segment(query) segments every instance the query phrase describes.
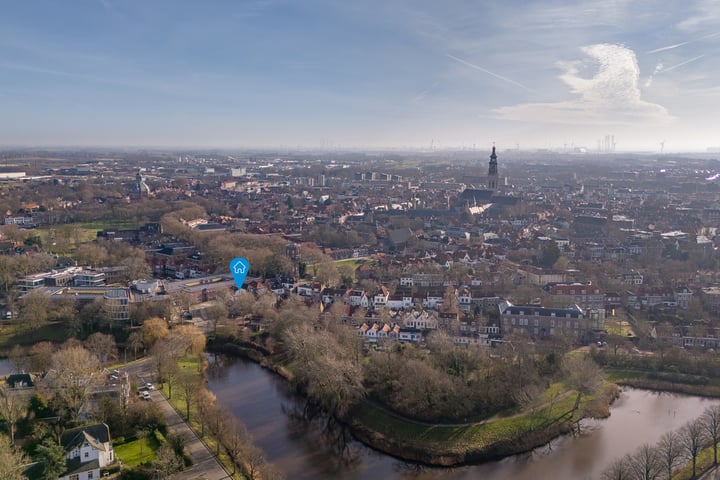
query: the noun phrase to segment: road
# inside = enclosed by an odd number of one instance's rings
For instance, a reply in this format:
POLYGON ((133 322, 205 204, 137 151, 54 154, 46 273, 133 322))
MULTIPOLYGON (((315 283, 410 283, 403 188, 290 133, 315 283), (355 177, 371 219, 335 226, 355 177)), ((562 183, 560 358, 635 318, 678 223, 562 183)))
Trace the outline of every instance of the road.
POLYGON ((151 398, 160 408, 165 417, 169 433, 179 436, 185 440, 185 448, 193 463, 192 467, 172 476, 173 480, 186 480, 195 479, 218 480, 230 478, 229 474, 205 445, 184 421, 178 413, 170 404, 162 392, 158 391, 151 391, 151 398))
MULTIPOLYGON (((185 422, 180 415, 170 404, 162 392, 156 390, 151 392, 151 401, 156 403, 165 417, 168 428, 168 432, 179 436, 185 440, 185 448, 193 463, 191 467, 173 476, 172 480, 189 480, 193 479, 218 480, 230 478, 229 474, 207 447, 185 422)), ((146 358, 131 363, 124 368, 132 378, 136 378, 140 385, 154 380, 152 359, 146 358)))

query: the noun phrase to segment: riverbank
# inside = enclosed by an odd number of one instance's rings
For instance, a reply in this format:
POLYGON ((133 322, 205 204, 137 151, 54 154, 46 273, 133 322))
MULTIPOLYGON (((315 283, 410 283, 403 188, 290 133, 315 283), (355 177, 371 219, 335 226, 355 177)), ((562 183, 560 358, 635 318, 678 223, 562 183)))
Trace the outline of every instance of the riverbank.
POLYGON ((712 381, 706 377, 695 375, 664 374, 656 372, 649 372, 634 370, 606 368, 606 379, 621 386, 651 390, 661 392, 669 392, 711 398, 720 398, 720 386, 716 381, 712 381))
MULTIPOLYGON (((422 423, 394 414, 371 402, 364 401, 354 407, 345 418, 338 419, 346 425, 356 439, 371 448, 399 459, 427 465, 448 467, 486 462, 533 450, 548 443, 561 435, 572 432, 580 419, 587 417, 603 418, 609 415, 609 406, 619 393, 619 389, 614 384, 606 384, 598 395, 584 397, 578 409, 574 409, 576 394, 558 395, 557 390, 547 391, 542 398, 519 414, 499 416, 480 422, 451 425, 422 423)), ((254 362, 286 379, 291 379, 291 372, 275 363, 267 350, 251 342, 208 344, 213 352, 243 357, 254 362)))

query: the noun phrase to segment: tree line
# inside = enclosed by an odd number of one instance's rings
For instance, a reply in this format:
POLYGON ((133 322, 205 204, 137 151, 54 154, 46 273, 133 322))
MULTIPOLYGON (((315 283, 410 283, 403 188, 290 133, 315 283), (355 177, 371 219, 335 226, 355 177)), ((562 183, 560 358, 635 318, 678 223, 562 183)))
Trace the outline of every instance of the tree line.
POLYGON ((671 480, 676 469, 688 462, 691 466, 691 479, 697 478, 697 467, 698 457, 705 448, 711 447, 713 451, 713 465, 718 465, 718 442, 720 442, 720 405, 707 407, 700 417, 690 421, 677 430, 665 433, 655 445, 643 444, 634 451, 616 460, 602 472, 602 480, 671 480))

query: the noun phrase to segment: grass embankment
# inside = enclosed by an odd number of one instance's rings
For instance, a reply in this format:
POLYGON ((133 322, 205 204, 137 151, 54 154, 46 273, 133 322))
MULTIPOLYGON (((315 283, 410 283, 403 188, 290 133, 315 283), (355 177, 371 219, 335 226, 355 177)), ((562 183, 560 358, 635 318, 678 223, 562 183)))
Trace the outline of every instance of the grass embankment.
POLYGON ((700 396, 720 398, 720 379, 707 377, 699 375, 684 374, 672 372, 661 372, 605 367, 605 377, 607 381, 630 387, 700 396))
MULTIPOLYGON (((229 472, 235 471, 233 463, 222 447, 219 447, 217 439, 207 433, 207 429, 203 433, 202 424, 198 421, 199 415, 196 403, 191 401, 189 418, 186 417, 186 406, 185 399, 181 397, 178 386, 174 388, 170 397, 170 390, 168 384, 163 384, 162 391, 169 402, 198 437, 201 438, 211 451, 229 472)), ((178 362, 179 369, 184 372, 189 372, 197 376, 199 383, 204 382, 202 357, 195 355, 189 355, 178 362)), ((231 476, 235 479, 245 479, 239 472, 237 472, 231 476)))
POLYGON ((352 412, 352 425, 359 433, 361 438, 374 447, 405 459, 438 465, 451 465, 495 459, 529 450, 546 443, 560 434, 571 430, 572 424, 585 415, 606 415, 607 406, 614 395, 611 385, 605 385, 602 395, 583 397, 579 410, 573 411, 576 395, 572 390, 557 395, 557 385, 550 388, 536 404, 529 406, 519 413, 504 417, 499 415, 482 422, 451 425, 431 425, 396 416, 365 401, 352 412))

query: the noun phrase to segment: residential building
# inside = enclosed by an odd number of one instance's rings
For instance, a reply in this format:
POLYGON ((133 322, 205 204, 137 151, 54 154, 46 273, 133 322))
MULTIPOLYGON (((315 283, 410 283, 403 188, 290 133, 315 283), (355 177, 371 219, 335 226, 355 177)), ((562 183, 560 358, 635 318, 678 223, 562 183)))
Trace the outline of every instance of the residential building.
POLYGON ((97 480, 101 478, 101 469, 111 464, 115 460, 108 426, 103 423, 68 430, 61 435, 60 444, 65 449, 66 465, 66 471, 60 476, 58 480, 97 480))

